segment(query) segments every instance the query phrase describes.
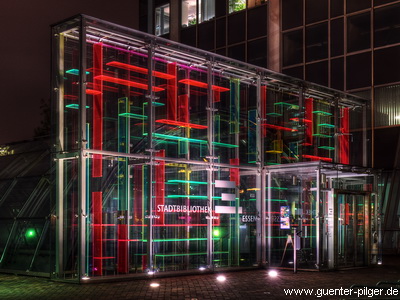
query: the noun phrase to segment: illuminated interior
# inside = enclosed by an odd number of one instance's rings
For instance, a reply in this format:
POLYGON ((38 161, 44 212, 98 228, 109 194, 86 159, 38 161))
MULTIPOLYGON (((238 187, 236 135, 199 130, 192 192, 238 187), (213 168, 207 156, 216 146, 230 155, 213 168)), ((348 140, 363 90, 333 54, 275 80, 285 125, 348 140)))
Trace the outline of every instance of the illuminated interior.
MULTIPOLYGON (((299 239, 305 254, 298 259, 298 266, 308 269, 329 269, 341 266, 339 249, 331 255, 323 244, 324 231, 321 216, 334 201, 325 190, 354 190, 363 195, 364 219, 371 223, 371 200, 366 200, 373 189, 374 182, 367 165, 370 146, 366 135, 368 107, 363 99, 252 66, 86 16, 78 16, 53 27, 53 42, 54 106, 57 113, 56 193, 57 213, 55 277, 79 280, 85 278, 172 271, 260 266, 267 265, 282 267, 289 266, 294 252, 292 245, 287 246, 288 236, 297 228, 304 236, 299 239), (338 265, 327 264, 333 256, 337 257, 338 265)), ((350 205, 343 204, 336 213, 350 213, 350 205)), ((368 264, 365 256, 361 264, 368 264)), ((365 244, 370 240, 365 233, 365 244)))

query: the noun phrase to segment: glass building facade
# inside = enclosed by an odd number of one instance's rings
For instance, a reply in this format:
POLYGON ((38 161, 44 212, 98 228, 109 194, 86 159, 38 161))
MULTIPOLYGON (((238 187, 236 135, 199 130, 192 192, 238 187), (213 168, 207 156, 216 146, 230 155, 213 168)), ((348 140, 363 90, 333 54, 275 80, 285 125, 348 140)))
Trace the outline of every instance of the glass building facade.
POLYGON ((88 277, 206 269, 265 266, 296 266, 307 269, 331 269, 347 266, 369 265, 374 259, 371 251, 377 231, 375 183, 367 166, 370 146, 367 131, 368 107, 362 98, 308 83, 261 68, 86 16, 79 16, 53 26, 53 101, 57 124, 56 145, 56 241, 54 277, 80 281, 88 277))

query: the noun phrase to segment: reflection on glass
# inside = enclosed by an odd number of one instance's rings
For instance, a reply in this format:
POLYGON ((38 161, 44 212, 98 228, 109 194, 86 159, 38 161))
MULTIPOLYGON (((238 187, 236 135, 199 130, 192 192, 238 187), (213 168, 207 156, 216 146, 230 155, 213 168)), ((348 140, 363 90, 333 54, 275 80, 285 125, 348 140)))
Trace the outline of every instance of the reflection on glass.
POLYGON ((197 24, 197 18, 196 13, 197 15, 196 6, 196 0, 182 0, 182 15, 181 23, 182 27, 186 27, 191 26, 197 24))
POLYGON ((170 13, 170 8, 169 4, 167 4, 156 8, 155 13, 155 35, 157 35, 157 36, 169 33, 170 13))
POLYGON ((229 0, 229 13, 230 13, 243 10, 246 9, 246 0, 229 0))

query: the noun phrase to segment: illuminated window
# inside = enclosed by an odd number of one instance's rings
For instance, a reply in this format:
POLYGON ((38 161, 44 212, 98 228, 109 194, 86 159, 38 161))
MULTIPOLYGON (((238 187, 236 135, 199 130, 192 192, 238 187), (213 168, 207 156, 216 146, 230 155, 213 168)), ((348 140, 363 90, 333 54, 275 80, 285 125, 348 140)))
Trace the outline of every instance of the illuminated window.
POLYGON ((200 22, 203 22, 211 19, 215 17, 215 0, 198 0, 200 9, 199 12, 199 18, 200 22))
POLYGON ((215 0, 182 0, 182 27, 186 27, 194 25, 211 19, 215 17, 215 0))
POLYGON ((229 0, 229 13, 230 13, 243 10, 246 8, 246 0, 229 0))
POLYGON ((263 4, 267 2, 266 0, 248 0, 248 8, 249 8, 263 4))
POLYGON ((162 35, 169 33, 170 13, 170 8, 169 4, 165 4, 167 5, 160 6, 155 9, 155 33, 157 36, 162 35))

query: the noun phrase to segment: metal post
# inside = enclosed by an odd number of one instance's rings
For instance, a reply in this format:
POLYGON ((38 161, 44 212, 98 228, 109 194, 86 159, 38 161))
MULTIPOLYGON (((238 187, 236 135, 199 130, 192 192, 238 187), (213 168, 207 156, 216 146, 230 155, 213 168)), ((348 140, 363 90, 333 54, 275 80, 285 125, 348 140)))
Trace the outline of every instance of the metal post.
MULTIPOLYGON (((64 66, 64 39, 63 34, 56 32, 53 28, 52 43, 53 63, 52 76, 53 80, 52 84, 53 90, 53 94, 57 115, 57 122, 56 127, 57 129, 55 147, 56 155, 64 151, 64 86, 63 82, 64 66)), ((63 275, 64 271, 63 248, 64 250, 64 212, 64 199, 63 194, 64 186, 64 160, 55 157, 56 161, 56 214, 55 257, 55 275, 59 278, 63 275)))
POLYGON ((256 201, 258 216, 256 223, 257 227, 257 260, 260 266, 266 266, 266 209, 265 201, 266 181, 266 177, 265 172, 263 168, 264 164, 264 145, 263 128, 262 126, 265 116, 262 115, 261 90, 261 79, 259 75, 257 78, 257 120, 256 118, 257 126, 256 136, 257 140, 257 155, 256 159, 258 168, 257 173, 256 183, 259 190, 257 193, 256 201))
POLYGON ((210 208, 209 215, 207 221, 207 262, 208 268, 213 268, 213 257, 214 253, 213 236, 213 219, 214 217, 212 213, 213 207, 214 183, 214 150, 213 146, 214 132, 214 105, 212 87, 213 82, 212 69, 212 63, 210 60, 208 63, 207 76, 208 87, 207 92, 207 126, 208 124, 207 133, 209 160, 207 172, 207 183, 208 181, 207 189, 208 207, 210 208))
POLYGON ((81 17, 80 22, 80 30, 79 37, 80 41, 79 48, 79 100, 79 113, 78 136, 78 147, 79 151, 78 172, 78 238, 78 281, 80 281, 82 277, 87 276, 86 263, 86 225, 87 220, 86 201, 86 171, 87 173, 86 164, 86 153, 85 155, 86 144, 86 86, 86 22, 85 18, 81 17))
POLYGON ((155 172, 154 171, 155 157, 153 139, 152 133, 154 132, 154 120, 155 112, 153 103, 155 99, 154 90, 153 92, 154 80, 153 72, 154 68, 154 55, 155 47, 154 42, 155 41, 151 40, 148 45, 148 97, 147 114, 148 118, 147 127, 147 150, 149 153, 148 176, 148 181, 147 185, 148 191, 148 208, 147 217, 148 221, 147 242, 147 267, 150 271, 154 271, 154 260, 153 237, 153 193, 154 195, 153 189, 155 172))
MULTIPOLYGON (((272 234, 272 215, 271 211, 272 211, 271 201, 272 193, 272 189, 268 188, 267 197, 267 199, 263 199, 263 201, 267 201, 267 212, 268 228, 267 233, 268 231, 268 236, 263 238, 268 238, 267 242, 268 254, 268 263, 271 264, 271 260, 272 240, 271 238, 272 234)), ((268 172, 267 177, 268 175, 267 186, 268 187, 271 187, 271 176, 272 176, 271 172, 268 172)))
POLYGON ((322 223, 321 218, 322 218, 321 214, 322 212, 320 209, 320 202, 321 193, 320 189, 321 183, 321 174, 319 166, 316 171, 316 188, 317 186, 316 192, 315 207, 316 213, 315 211, 316 225, 316 265, 318 269, 320 269, 321 253, 321 244, 322 246, 321 239, 321 231, 322 223))

